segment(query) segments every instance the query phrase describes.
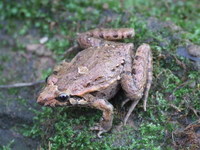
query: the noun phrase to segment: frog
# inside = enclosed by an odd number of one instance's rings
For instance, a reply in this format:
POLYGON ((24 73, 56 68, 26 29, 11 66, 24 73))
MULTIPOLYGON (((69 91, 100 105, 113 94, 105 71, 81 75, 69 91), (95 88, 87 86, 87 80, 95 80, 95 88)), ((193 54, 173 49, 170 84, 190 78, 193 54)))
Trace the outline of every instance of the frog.
POLYGON ((114 109, 113 105, 108 101, 115 96, 120 89, 122 89, 126 95, 127 99, 122 102, 123 107, 127 102, 131 102, 130 108, 124 118, 123 123, 125 125, 136 106, 141 99, 143 100, 144 111, 146 111, 147 100, 152 82, 153 73, 152 72, 153 67, 152 62, 152 52, 149 44, 143 43, 135 50, 133 43, 126 43, 119 41, 128 38, 133 38, 135 34, 135 30, 132 28, 122 28, 116 29, 110 28, 99 28, 80 33, 77 35, 77 39, 79 46, 82 50, 69 62, 65 61, 54 67, 53 72, 46 80, 46 84, 40 93, 36 102, 43 106, 55 107, 59 106, 72 107, 74 106, 79 107, 90 107, 102 111, 102 116, 99 122, 95 126, 90 128, 92 130, 97 130, 97 136, 102 138, 102 133, 110 131, 113 123, 114 109))

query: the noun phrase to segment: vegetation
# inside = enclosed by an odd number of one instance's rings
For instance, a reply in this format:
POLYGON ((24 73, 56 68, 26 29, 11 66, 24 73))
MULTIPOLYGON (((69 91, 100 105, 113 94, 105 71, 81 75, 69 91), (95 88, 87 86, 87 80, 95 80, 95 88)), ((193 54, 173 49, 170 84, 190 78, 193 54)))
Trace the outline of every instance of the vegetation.
MULTIPOLYGON (((199 113, 195 114, 195 110, 200 110, 200 103, 199 99, 200 95, 200 72, 195 70, 192 63, 185 58, 176 55, 177 46, 185 46, 187 39, 196 44, 200 44, 200 6, 198 0, 151 0, 147 1, 141 0, 98 0, 94 1, 90 0, 28 0, 9 1, 3 0, 0 3, 0 28, 17 40, 13 51, 25 51, 25 46, 18 41, 18 38, 26 35, 31 34, 30 30, 37 30, 42 35, 50 38, 44 45, 53 52, 57 62, 61 61, 67 48, 74 45, 77 32, 83 32, 96 27, 108 27, 112 28, 131 27, 136 30, 136 35, 134 39, 126 40, 128 42, 132 42, 137 46, 144 42, 148 42, 152 47, 154 62, 154 68, 153 72, 154 76, 152 89, 151 89, 146 113, 141 107, 142 102, 134 112, 135 118, 135 127, 127 126, 123 128, 120 132, 114 131, 104 134, 104 138, 97 139, 95 133, 89 130, 99 119, 101 115, 101 112, 87 108, 44 108, 40 111, 33 110, 36 115, 33 126, 24 126, 21 132, 26 136, 40 139, 41 143, 41 149, 45 149, 49 148, 53 150, 62 149, 98 150, 103 149, 109 150, 114 149, 124 150, 129 149, 147 149, 158 150, 165 149, 167 150, 174 149, 173 133, 176 129, 181 127, 181 119, 188 118, 192 121, 197 120, 199 113), (155 17, 162 21, 171 21, 182 28, 185 32, 181 33, 177 32, 178 40, 168 39, 174 35, 174 31, 166 27, 156 27, 156 31, 149 29, 147 20, 151 17, 155 17), (61 38, 54 38, 59 36, 61 38)), ((120 113, 126 113, 122 110, 117 110, 114 122, 114 126, 119 125, 120 113)), ((9 57, 1 55, 0 60, 9 61, 9 57)), ((5 83, 11 79, 0 78, 1 83, 5 83)), ((42 78, 45 78, 49 72, 44 70, 42 78)), ((0 77, 3 69, 5 65, 0 64, 0 77)), ((7 45, 6 41, 0 44, 7 45)), ((11 89, 11 94, 16 92, 11 89)))

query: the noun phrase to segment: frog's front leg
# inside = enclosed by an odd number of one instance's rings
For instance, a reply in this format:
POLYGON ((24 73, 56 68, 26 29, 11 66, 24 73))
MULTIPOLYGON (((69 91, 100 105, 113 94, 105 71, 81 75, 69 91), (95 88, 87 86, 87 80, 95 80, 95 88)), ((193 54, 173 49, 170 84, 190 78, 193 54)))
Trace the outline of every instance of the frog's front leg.
POLYGON ((125 65, 124 66, 124 71, 122 75, 121 82, 122 87, 125 91, 129 99, 133 101, 131 106, 124 120, 124 123, 125 125, 130 115, 142 97, 144 98, 144 110, 146 110, 146 103, 148 95, 149 90, 151 85, 152 79, 152 56, 150 46, 147 44, 143 44, 138 48, 136 52, 135 57, 132 57, 131 50, 129 51, 130 53, 131 54, 127 56, 125 65))
POLYGON ((105 132, 107 132, 112 128, 113 118, 113 108, 112 104, 110 104, 107 100, 103 99, 99 99, 99 98, 92 97, 92 101, 90 101, 90 106, 96 109, 98 109, 102 111, 103 113, 101 120, 100 118, 100 123, 99 123, 95 126, 90 129, 93 130, 97 130, 99 131, 97 135, 98 135, 99 138, 101 138, 101 134, 105 132))

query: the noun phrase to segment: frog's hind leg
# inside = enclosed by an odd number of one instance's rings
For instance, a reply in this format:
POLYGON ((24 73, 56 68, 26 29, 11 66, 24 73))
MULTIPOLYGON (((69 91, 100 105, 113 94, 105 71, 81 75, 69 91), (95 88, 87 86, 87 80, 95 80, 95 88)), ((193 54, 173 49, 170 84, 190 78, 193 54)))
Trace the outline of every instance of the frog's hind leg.
POLYGON ((125 125, 130 115, 139 101, 143 96, 147 99, 148 93, 151 83, 152 74, 150 68, 151 70, 152 65, 151 58, 151 50, 149 45, 147 44, 142 44, 137 50, 134 58, 133 59, 131 55, 131 51, 130 49, 130 53, 126 58, 126 62, 124 65, 124 71, 122 74, 121 81, 121 85, 124 91, 125 91, 128 98, 133 101, 131 106, 124 120, 124 123, 125 125), (150 62, 150 66, 149 64, 150 62))
POLYGON ((136 99, 138 100, 133 101, 130 107, 128 112, 125 117, 123 123, 124 121, 124 125, 126 125, 127 121, 131 114, 133 110, 134 110, 140 99, 136 99))
POLYGON ((130 28, 124 28, 112 29, 100 28, 96 28, 98 29, 91 30, 85 33, 86 34, 90 36, 91 37, 99 38, 107 40, 112 40, 110 41, 117 40, 128 38, 132 38, 135 34, 135 33, 134 29, 130 28))
POLYGON ((99 47, 107 45, 116 45, 116 43, 110 41, 118 40, 122 39, 129 38, 133 37, 135 34, 134 29, 130 28, 126 28, 112 29, 99 28, 99 29, 90 30, 90 31, 83 33, 79 34, 77 40, 80 46, 80 47, 84 48, 95 47, 99 47))
POLYGON ((146 107, 149 93, 150 88, 152 83, 153 73, 152 57, 152 55, 151 50, 150 52, 149 50, 148 65, 147 80, 146 86, 144 90, 143 102, 144 100, 143 105, 144 111, 146 111, 146 107))
POLYGON ((124 100, 121 105, 121 108, 127 103, 130 101, 132 101, 128 98, 124 100))

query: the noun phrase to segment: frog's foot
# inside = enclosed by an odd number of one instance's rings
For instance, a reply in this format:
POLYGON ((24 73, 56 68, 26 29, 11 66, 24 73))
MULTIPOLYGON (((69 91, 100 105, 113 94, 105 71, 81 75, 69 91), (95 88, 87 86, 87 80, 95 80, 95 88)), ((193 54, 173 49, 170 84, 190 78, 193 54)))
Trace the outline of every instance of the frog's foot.
MULTIPOLYGON (((91 102, 91 106, 102 111, 103 113, 103 115, 101 119, 100 118, 100 123, 96 126, 91 129, 96 130, 100 131, 98 133, 98 137, 101 137, 101 134, 105 132, 107 132, 111 129, 113 120, 113 107, 107 100, 103 99, 97 99, 93 97, 93 101, 91 102)), ((91 99, 91 97, 93 96, 89 95, 91 99)))
POLYGON ((125 117, 124 121, 123 122, 125 126, 127 122, 127 121, 130 116, 132 112, 135 108, 139 101, 140 100, 136 100, 134 101, 133 101, 130 107, 128 112, 125 117))
POLYGON ((97 123, 95 126, 90 128, 90 130, 95 131, 95 130, 100 132, 97 133, 97 135, 98 138, 102 138, 101 134, 107 131, 105 130, 97 123))
POLYGON ((109 121, 103 120, 99 123, 96 123, 95 126, 90 128, 90 130, 97 130, 98 132, 97 136, 100 138, 102 137, 101 134, 107 132, 111 129, 112 125, 112 120, 109 121))
POLYGON ((128 102, 131 100, 128 98, 124 100, 121 105, 121 108, 128 102))

